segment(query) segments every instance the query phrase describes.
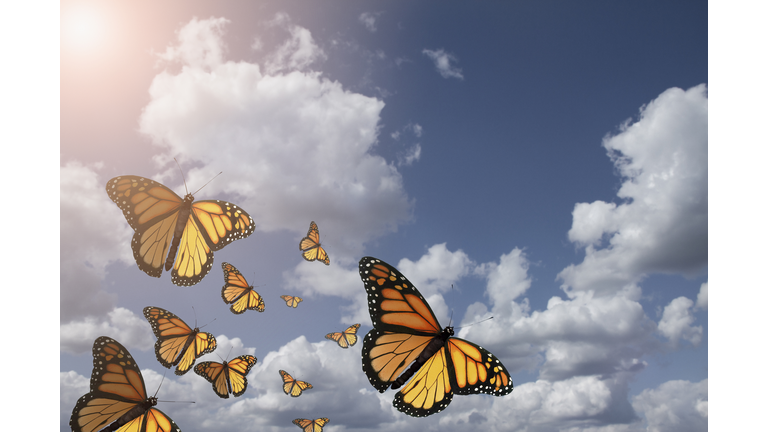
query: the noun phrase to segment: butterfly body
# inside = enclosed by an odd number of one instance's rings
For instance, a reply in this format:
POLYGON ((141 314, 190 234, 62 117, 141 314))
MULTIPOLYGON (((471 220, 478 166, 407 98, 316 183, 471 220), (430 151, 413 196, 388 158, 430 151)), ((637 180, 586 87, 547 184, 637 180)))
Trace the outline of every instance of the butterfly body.
POLYGON ((213 352, 216 347, 216 341, 212 333, 200 332, 198 327, 193 329, 177 316, 169 311, 156 307, 146 307, 143 311, 145 317, 151 325, 153 332, 158 339, 155 345, 155 351, 158 361, 166 368, 177 366, 175 374, 183 375, 191 369, 196 359, 207 353, 213 352))
POLYGON ((246 280, 242 274, 231 264, 225 262, 221 264, 224 274, 225 284, 222 289, 222 298, 226 304, 232 304, 230 310, 236 314, 241 314, 247 310, 256 310, 260 312, 264 312, 265 306, 263 299, 246 280))
POLYGON ((325 250, 321 246, 319 235, 319 230, 317 224, 313 221, 312 221, 306 237, 303 238, 300 242, 300 249, 305 260, 310 261, 316 260, 322 262, 329 266, 330 260, 325 250))
POLYGON ((213 390, 220 398, 228 398, 230 393, 237 397, 243 395, 247 387, 247 381, 246 377, 252 366, 256 364, 257 360, 254 356, 248 355, 242 355, 228 362, 221 363, 208 361, 199 363, 194 369, 196 373, 212 383, 213 390))
POLYGON ((95 340, 93 350, 94 366, 90 382, 90 392, 81 397, 74 407, 70 421, 70 428, 75 432, 113 431, 118 430, 136 432, 181 432, 175 423, 161 411, 154 407, 158 400, 154 397, 148 397, 141 372, 131 355, 120 343, 109 337, 101 336, 95 340))
POLYGON ((217 251, 233 241, 250 236, 254 230, 253 220, 247 213, 234 204, 218 200, 208 200, 194 201, 192 194, 187 194, 183 199, 167 187, 150 179, 131 175, 115 177, 107 182, 106 189, 109 196, 123 212, 124 218, 135 231, 131 244, 134 257, 139 268, 150 276, 160 277, 164 268, 171 271, 172 283, 181 286, 194 285, 204 278, 211 269, 213 261, 213 251, 217 251))
POLYGON ((373 387, 382 393, 388 388, 403 388, 396 393, 393 404, 398 410, 414 417, 426 416, 442 411, 451 401, 454 393, 463 395, 481 393, 502 396, 511 392, 513 388, 510 377, 503 365, 492 353, 473 343, 453 336, 454 332, 452 327, 441 328, 428 303, 410 281, 392 266, 376 258, 364 257, 359 262, 360 275, 368 295, 369 311, 374 328, 364 337, 362 353, 362 367, 373 387))
POLYGON ((301 395, 304 390, 312 389, 313 387, 310 383, 294 379, 290 374, 283 370, 278 370, 283 380, 283 387, 284 393, 293 397, 297 397, 301 395))

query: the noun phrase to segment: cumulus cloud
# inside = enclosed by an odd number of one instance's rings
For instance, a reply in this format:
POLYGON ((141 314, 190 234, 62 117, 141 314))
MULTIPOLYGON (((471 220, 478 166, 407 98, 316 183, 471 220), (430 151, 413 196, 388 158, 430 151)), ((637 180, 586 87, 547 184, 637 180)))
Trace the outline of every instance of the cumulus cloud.
POLYGON ((646 273, 659 272, 692 274, 706 266, 708 245, 708 189, 707 185, 708 105, 706 86, 702 84, 685 91, 678 88, 669 89, 640 110, 640 117, 635 123, 625 122, 618 134, 606 137, 603 143, 617 170, 624 179, 617 197, 623 201, 619 204, 600 201, 576 204, 573 213, 573 224, 568 234, 571 241, 585 248, 586 256, 581 264, 568 266, 558 275, 568 292, 591 290, 599 294, 611 292, 627 284, 637 282, 646 273))
POLYGON ((700 290, 697 296, 696 307, 700 309, 707 310, 708 308, 708 283, 705 282, 701 285, 700 290))
POLYGON ((688 341, 694 346, 696 346, 701 342, 703 331, 702 326, 691 326, 695 320, 691 310, 694 305, 693 301, 685 297, 678 297, 670 302, 665 308, 663 312, 662 318, 658 325, 659 333, 667 337, 673 346, 677 346, 681 338, 688 341))
POLYGON ((428 56, 433 61, 438 72, 444 78, 455 78, 463 80, 462 70, 451 63, 457 62, 458 60, 453 54, 445 52, 444 49, 433 50, 425 49, 421 52, 428 56))
POLYGON ((95 339, 103 335, 108 335, 120 341, 128 349, 140 349, 145 350, 154 344, 154 337, 144 317, 136 315, 128 309, 118 307, 107 313, 105 318, 99 318, 90 316, 61 325, 60 330, 60 350, 76 355, 90 352, 95 339))
POLYGON ((157 54, 159 58, 170 62, 175 61, 200 69, 211 70, 223 62, 225 46, 218 42, 224 33, 224 28, 230 21, 224 18, 214 18, 199 20, 195 17, 177 32, 178 45, 168 47, 164 53, 157 54))
MULTIPOLYGON (((263 74, 257 63, 222 61, 208 70, 189 64, 176 74, 165 71, 156 76, 150 88, 151 99, 140 117, 140 131, 148 136, 163 151, 156 161, 167 164, 175 155, 184 164, 196 165, 187 175, 187 184, 202 185, 223 169, 225 175, 206 186, 206 194, 230 193, 240 196, 237 202, 251 214, 259 230, 272 231, 287 229, 303 236, 307 217, 317 220, 324 235, 337 240, 332 258, 338 263, 351 262, 358 256, 364 242, 396 229, 397 225, 410 218, 412 205, 403 188, 401 176, 393 164, 368 152, 377 140, 379 116, 384 105, 381 101, 345 90, 340 83, 322 78, 319 73, 294 70, 277 75, 263 74)), ((291 39, 279 49, 272 64, 291 69, 307 66, 298 59, 309 59, 317 51, 310 47, 308 31, 291 25, 291 39)), ((207 33, 222 47, 224 43, 216 33, 207 33)), ((289 25, 286 17, 277 23, 289 25)))
MULTIPOLYGON (((274 75, 286 71, 301 70, 305 70, 312 64, 327 58, 326 54, 316 43, 308 29, 295 25, 291 24, 290 19, 287 14, 279 14, 271 21, 272 25, 286 28, 290 34, 290 38, 288 39, 272 53, 267 58, 265 67, 267 74, 274 75)), ((218 43, 224 45, 219 38, 218 43)))
POLYGON ((106 272, 106 266, 112 261, 134 262, 131 252, 125 245, 130 243, 132 231, 125 222, 121 212, 108 198, 104 186, 104 182, 99 180, 98 171, 102 166, 98 164, 89 166, 73 161, 60 168, 60 245, 61 249, 60 262, 60 316, 61 322, 66 322, 76 317, 88 315, 104 317, 114 306, 116 298, 102 291, 101 284, 106 272))
POLYGON ((632 404, 636 411, 644 415, 647 422, 647 431, 696 431, 707 430, 708 420, 708 379, 696 383, 682 380, 677 380, 665 382, 655 389, 646 389, 634 398, 632 404))

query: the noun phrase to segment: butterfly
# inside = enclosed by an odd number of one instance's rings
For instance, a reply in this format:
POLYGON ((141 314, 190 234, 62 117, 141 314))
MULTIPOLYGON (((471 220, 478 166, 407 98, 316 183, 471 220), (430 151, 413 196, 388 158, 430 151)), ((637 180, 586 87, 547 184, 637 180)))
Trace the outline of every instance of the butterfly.
POLYGON ((196 359, 207 353, 213 352, 216 347, 216 340, 211 333, 200 332, 198 327, 191 329, 186 323, 174 314, 166 310, 156 307, 145 307, 143 311, 144 315, 149 322, 155 335, 158 339, 155 345, 155 352, 158 360, 166 369, 178 365, 175 374, 183 375, 191 369, 196 359))
POLYGON ((221 264, 224 274, 225 284, 222 289, 222 297, 225 303, 232 304, 230 310, 236 314, 241 314, 247 309, 263 312, 265 307, 263 299, 254 289, 254 287, 249 285, 241 273, 231 264, 225 262, 221 264))
POLYGON ((247 387, 247 381, 246 377, 252 366, 256 364, 257 360, 254 356, 248 355, 242 355, 228 362, 221 363, 209 361, 203 362, 194 367, 194 372, 203 377, 211 383, 214 391, 220 398, 228 398, 230 392, 236 397, 243 395, 247 387))
POLYGON ((298 418, 294 420, 293 419, 293 423, 302 428, 304 432, 322 432, 323 426, 329 422, 329 418, 320 418, 312 420, 298 418))
POLYGON ((281 295, 280 297, 285 301, 286 301, 287 306, 290 307, 296 308, 301 301, 303 301, 304 300, 300 297, 293 296, 287 295, 281 295))
POLYGON ((137 176, 119 176, 107 181, 106 189, 109 196, 123 212, 128 223, 135 231, 131 245, 136 263, 141 270, 153 277, 160 277, 164 266, 166 271, 171 270, 172 282, 179 286, 195 285, 207 275, 213 264, 213 251, 219 250, 233 241, 250 236, 254 230, 254 223, 250 215, 234 204, 218 200, 194 201, 193 194, 187 194, 183 200, 169 188, 155 181, 137 176))
POLYGON ((293 397, 297 397, 301 395, 304 390, 314 388, 310 383, 304 381, 296 380, 289 374, 283 370, 278 370, 284 382, 283 387, 284 392, 289 395, 293 397))
POLYGON ((347 348, 354 345, 358 338, 356 333, 360 326, 360 324, 354 324, 342 332, 327 333, 326 339, 333 340, 337 342, 341 348, 347 348))
POLYGON ((317 224, 313 221, 311 221, 307 236, 302 239, 300 243, 300 249, 305 260, 310 261, 319 260, 329 266, 330 260, 325 250, 321 246, 319 236, 319 230, 317 224))
POLYGON ((73 432, 93 432, 103 430, 130 432, 181 432, 174 421, 161 411, 155 408, 157 397, 148 397, 141 372, 132 356, 120 343, 109 337, 101 336, 95 340, 92 351, 94 364, 90 384, 90 392, 82 396, 75 405, 70 420, 70 427, 73 432))
POLYGON ((376 258, 364 257, 359 261, 359 272, 368 295, 369 311, 374 328, 364 338, 362 353, 362 367, 373 387, 383 393, 387 388, 398 389, 413 375, 412 380, 395 395, 393 405, 400 411, 415 417, 427 416, 442 411, 451 401, 454 393, 462 395, 484 393, 499 396, 509 394, 513 389, 511 378, 502 363, 490 352, 471 342, 458 338, 453 338, 453 327, 441 328, 429 305, 413 284, 394 267, 376 258))

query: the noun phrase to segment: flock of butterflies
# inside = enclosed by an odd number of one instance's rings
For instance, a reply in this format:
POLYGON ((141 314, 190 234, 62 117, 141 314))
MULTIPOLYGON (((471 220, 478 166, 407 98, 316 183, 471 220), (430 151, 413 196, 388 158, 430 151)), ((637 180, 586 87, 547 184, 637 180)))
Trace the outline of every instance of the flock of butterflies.
MULTIPOLYGON (((362 368, 372 386, 382 393, 388 388, 399 389, 392 404, 400 411, 414 417, 429 416, 446 408, 455 393, 463 395, 482 393, 503 397, 514 389, 506 369, 494 355, 474 343, 455 337, 453 327, 441 327, 429 305, 413 284, 394 267, 376 258, 364 257, 359 261, 359 272, 366 291, 373 329, 363 339, 362 368)), ((131 244, 138 267, 150 276, 160 277, 164 268, 171 271, 172 282, 182 287, 199 283, 212 269, 213 253, 235 240, 248 237, 254 230, 253 218, 236 205, 220 200, 195 201, 191 193, 182 198, 160 183, 137 176, 120 176, 110 180, 106 187, 109 197, 116 203, 135 232, 131 244)), ((123 432, 176 432, 180 430, 173 420, 156 408, 157 397, 148 396, 139 367, 125 347, 111 337, 101 336, 95 340, 93 347, 93 368, 89 391, 76 402, 70 421, 72 432, 118 431, 123 432)), ((194 366, 196 359, 216 349, 214 335, 190 327, 174 313, 158 307, 148 306, 142 310, 157 339, 155 350, 157 360, 166 368, 176 367, 175 373, 182 376, 194 367, 194 372, 212 383, 213 390, 219 397, 240 396, 247 390, 247 374, 258 359, 250 355, 242 355, 223 363, 207 361, 194 366)), ((264 311, 264 300, 233 265, 225 262, 222 266, 225 283, 222 289, 222 299, 236 315, 249 310, 264 311)), ((306 236, 299 243, 304 259, 330 264, 328 255, 320 243, 318 225, 313 221, 306 236)), ((313 386, 307 382, 295 379, 284 370, 279 370, 285 394, 296 397, 313 386)), ((344 348, 355 345, 360 324, 355 324, 340 332, 329 333, 326 337, 344 348)), ((297 419, 292 422, 307 432, 321 432, 329 418, 297 419)), ((287 306, 295 308, 303 300, 299 297, 283 295, 287 306)))

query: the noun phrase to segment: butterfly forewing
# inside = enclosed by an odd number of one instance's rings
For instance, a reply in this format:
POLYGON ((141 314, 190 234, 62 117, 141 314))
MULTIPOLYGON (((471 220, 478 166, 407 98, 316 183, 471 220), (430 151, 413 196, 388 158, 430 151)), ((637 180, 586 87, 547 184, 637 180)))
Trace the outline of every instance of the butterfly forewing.
POLYGON ((207 353, 213 352, 216 347, 216 341, 212 333, 200 332, 197 328, 191 329, 186 323, 173 313, 158 307, 145 307, 143 313, 151 325, 153 332, 158 339, 155 345, 155 351, 158 361, 167 368, 177 366, 175 373, 182 376, 191 369, 196 359, 207 353))

